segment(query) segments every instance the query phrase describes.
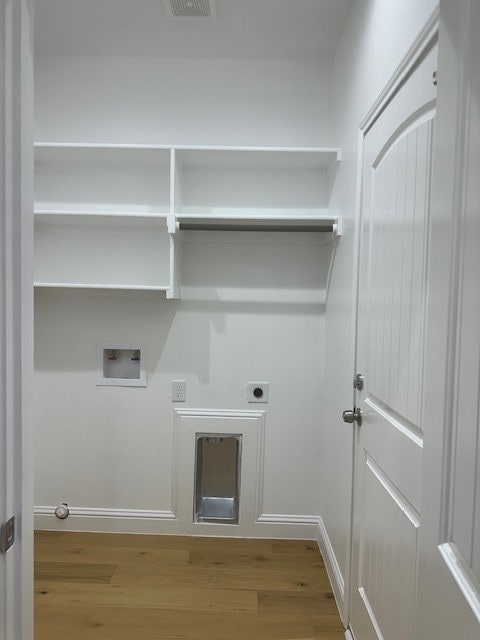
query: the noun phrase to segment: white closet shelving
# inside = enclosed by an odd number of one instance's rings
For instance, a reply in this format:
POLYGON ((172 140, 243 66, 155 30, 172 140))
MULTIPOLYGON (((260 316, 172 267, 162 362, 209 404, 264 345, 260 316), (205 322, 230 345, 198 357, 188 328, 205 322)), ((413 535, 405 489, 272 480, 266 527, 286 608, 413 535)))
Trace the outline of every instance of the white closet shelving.
POLYGON ((121 214, 163 215, 170 213, 170 149, 152 146, 47 143, 35 144, 35 205, 37 211, 70 213, 79 212, 121 214))
POLYGON ((340 157, 339 149, 303 148, 252 148, 54 143, 36 143, 35 151, 35 287, 91 288, 164 291, 167 298, 180 298, 179 247, 183 231, 266 231, 325 232, 332 238, 341 234, 341 220, 328 214, 329 193, 340 157))
POLYGON ((56 214, 36 213, 35 218, 35 230, 36 286, 126 289, 168 290, 170 286, 169 273, 169 240, 167 230, 166 216, 154 218, 150 217, 121 215, 117 216, 85 213, 79 214, 56 214))

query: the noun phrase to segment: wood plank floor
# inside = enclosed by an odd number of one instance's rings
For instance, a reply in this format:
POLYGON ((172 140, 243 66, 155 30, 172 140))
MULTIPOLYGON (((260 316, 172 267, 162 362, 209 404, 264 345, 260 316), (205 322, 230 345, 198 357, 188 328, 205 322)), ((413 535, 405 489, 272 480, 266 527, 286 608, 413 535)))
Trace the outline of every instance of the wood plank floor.
POLYGON ((323 562, 315 542, 182 537, 178 536, 144 536, 120 534, 99 534, 38 531, 35 538, 35 640, 334 640, 344 640, 344 634, 323 562))

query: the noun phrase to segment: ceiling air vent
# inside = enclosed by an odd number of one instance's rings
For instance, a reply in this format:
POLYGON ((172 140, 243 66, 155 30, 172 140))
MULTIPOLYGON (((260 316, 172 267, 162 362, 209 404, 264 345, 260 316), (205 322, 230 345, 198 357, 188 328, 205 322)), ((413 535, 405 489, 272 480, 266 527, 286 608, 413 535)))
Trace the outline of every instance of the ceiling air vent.
POLYGON ((185 17, 190 18, 215 18, 215 9, 214 0, 165 0, 165 4, 169 15, 175 18, 185 17))

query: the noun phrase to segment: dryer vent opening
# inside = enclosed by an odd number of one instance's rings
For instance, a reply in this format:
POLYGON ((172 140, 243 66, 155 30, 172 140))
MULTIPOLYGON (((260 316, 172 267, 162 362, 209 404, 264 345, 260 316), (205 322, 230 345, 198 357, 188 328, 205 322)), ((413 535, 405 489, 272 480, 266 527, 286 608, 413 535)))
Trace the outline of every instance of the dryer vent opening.
POLYGON ((195 470, 194 522, 208 522, 222 524, 238 524, 239 516, 240 482, 241 452, 242 436, 231 434, 226 435, 204 434, 197 434, 196 439, 195 470))

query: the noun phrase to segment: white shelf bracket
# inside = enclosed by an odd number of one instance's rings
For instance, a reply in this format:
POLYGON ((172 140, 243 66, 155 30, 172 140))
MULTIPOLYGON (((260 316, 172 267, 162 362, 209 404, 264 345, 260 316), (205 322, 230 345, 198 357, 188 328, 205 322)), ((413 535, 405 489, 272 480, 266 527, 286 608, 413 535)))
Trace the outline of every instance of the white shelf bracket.
POLYGON ((343 222, 341 217, 338 217, 335 222, 333 226, 333 236, 336 237, 341 237, 343 234, 343 222))

